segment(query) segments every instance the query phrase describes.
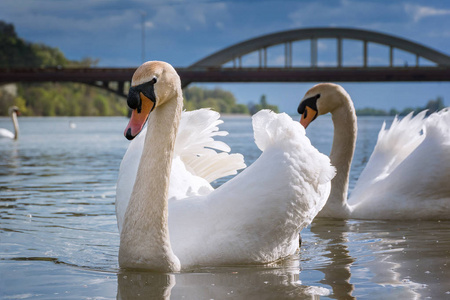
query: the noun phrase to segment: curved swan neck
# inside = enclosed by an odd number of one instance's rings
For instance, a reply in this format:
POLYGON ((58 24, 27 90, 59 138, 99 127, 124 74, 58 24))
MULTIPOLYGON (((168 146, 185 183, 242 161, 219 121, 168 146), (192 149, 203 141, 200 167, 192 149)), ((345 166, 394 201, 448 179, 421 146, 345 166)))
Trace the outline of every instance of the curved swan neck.
POLYGON ((356 115, 351 100, 347 99, 345 95, 338 95, 344 98, 343 105, 336 109, 332 113, 332 119, 334 126, 334 135, 332 147, 330 154, 330 163, 336 167, 336 175, 331 183, 331 192, 328 200, 324 208, 319 215, 324 216, 330 216, 349 217, 350 209, 347 203, 349 177, 350 169, 356 143, 357 129, 356 115))
POLYGON ((170 173, 175 140, 181 115, 182 103, 181 88, 177 99, 171 99, 154 110, 149 119, 147 133, 134 187, 125 215, 120 241, 119 258, 119 265, 126 268, 149 269, 166 272, 180 271, 180 264, 178 258, 174 255, 170 244, 168 222, 168 193, 170 173))
POLYGON ((14 129, 14 140, 17 140, 18 138, 19 133, 19 129, 17 117, 17 113, 14 111, 12 112, 11 113, 11 118, 13 123, 14 129))

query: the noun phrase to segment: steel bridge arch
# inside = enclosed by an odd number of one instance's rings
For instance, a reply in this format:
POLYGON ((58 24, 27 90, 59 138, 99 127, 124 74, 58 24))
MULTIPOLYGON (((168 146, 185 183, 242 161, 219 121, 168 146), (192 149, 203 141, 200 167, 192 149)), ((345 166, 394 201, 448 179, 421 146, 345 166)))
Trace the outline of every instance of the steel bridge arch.
MULTIPOLYGON (((307 28, 305 29, 297 29, 279 32, 274 33, 250 39, 223 49, 204 58, 191 65, 188 69, 219 67, 244 55, 273 46, 281 44, 288 44, 296 41, 307 40, 316 40, 320 38, 334 38, 338 40, 338 67, 340 67, 342 62, 342 39, 361 40, 364 44, 364 66, 367 66, 367 43, 370 42, 388 46, 390 47, 390 65, 392 68, 393 62, 393 49, 395 48, 409 52, 416 55, 416 58, 422 57, 440 66, 450 66, 450 57, 438 51, 414 42, 398 37, 373 31, 348 28, 307 28)), ((289 49, 284 51, 289 53, 289 49)))

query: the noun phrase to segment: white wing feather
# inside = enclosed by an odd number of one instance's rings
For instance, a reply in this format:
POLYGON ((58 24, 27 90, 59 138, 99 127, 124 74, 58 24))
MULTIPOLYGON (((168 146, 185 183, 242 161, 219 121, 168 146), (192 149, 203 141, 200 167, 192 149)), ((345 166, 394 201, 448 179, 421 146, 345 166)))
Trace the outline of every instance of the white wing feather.
POLYGON ((183 201, 176 201, 169 203, 169 228, 173 249, 183 265, 218 265, 232 262, 237 264, 252 262, 264 263, 279 258, 294 254, 298 247, 298 233, 311 222, 324 205, 330 192, 330 181, 336 173, 327 156, 320 153, 311 144, 305 133, 304 128, 285 114, 277 114, 264 110, 253 116, 253 124, 256 143, 263 151, 260 157, 251 165, 236 176, 205 196, 189 198, 183 201))
POLYGON ((217 179, 225 176, 237 174, 237 170, 245 168, 244 157, 240 154, 227 154, 232 149, 225 143, 214 139, 215 136, 227 136, 228 132, 219 130, 218 126, 224 122, 219 119, 220 114, 208 109, 201 109, 183 113, 177 137, 174 152, 175 156, 179 156, 184 163, 188 171, 197 176, 204 178, 206 181, 211 182, 217 179))
POLYGON ((400 121, 396 119, 389 130, 381 129, 375 149, 368 163, 356 185, 349 200, 349 204, 354 205, 353 217, 362 218, 382 218, 386 219, 415 217, 425 219, 448 218, 448 211, 450 211, 450 185, 448 184, 450 176, 450 111, 446 109, 425 119, 425 111, 413 118, 409 115, 400 121))

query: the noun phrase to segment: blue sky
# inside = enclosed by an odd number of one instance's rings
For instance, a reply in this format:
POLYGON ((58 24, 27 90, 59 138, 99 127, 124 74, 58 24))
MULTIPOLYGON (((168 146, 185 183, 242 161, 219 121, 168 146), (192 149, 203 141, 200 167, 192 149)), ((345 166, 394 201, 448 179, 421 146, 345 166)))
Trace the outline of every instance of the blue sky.
MULTIPOLYGON (((361 1, 355 0, 287 1, 273 0, 153 0, 149 1, 139 0, 129 1, 115 0, 1 0, 0 5, 0 19, 14 24, 19 35, 28 41, 42 43, 58 48, 70 59, 78 60, 87 57, 100 59, 99 66, 114 67, 136 67, 141 63, 142 27, 142 14, 145 14, 145 60, 164 60, 177 67, 185 67, 221 49, 254 37, 285 30, 313 27, 349 27, 376 31, 397 36, 417 42, 449 55, 450 51, 450 1, 434 0, 421 1, 415 0, 396 1, 384 0, 361 1)), ((422 106, 429 100, 441 96, 450 107, 450 83, 342 83, 352 97, 357 108, 372 107, 387 109, 422 106)), ((298 102, 306 91, 313 83, 244 83, 240 84, 209 84, 200 86, 213 87, 217 86, 233 92, 240 103, 258 102, 262 94, 266 95, 269 102, 279 105, 280 109, 289 113, 295 112, 298 102)), ((319 42, 319 63, 326 64, 330 56, 336 57, 328 42, 319 42)), ((401 62, 410 60, 413 65, 414 57, 399 53, 396 59, 401 62)), ((269 54, 273 62, 282 59, 282 51, 271 53, 269 48, 269 54)), ((372 54, 384 51, 374 48, 372 54)), ((383 55, 379 54, 374 60, 381 59, 383 55)), ((344 49, 344 64, 346 58, 344 49)))

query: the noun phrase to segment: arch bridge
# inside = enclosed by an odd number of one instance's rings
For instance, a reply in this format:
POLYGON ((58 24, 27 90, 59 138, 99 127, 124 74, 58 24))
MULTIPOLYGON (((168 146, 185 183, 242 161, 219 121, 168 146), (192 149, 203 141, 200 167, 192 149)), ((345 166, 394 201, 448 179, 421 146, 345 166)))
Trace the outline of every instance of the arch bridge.
MULTIPOLYGON (((401 38, 373 31, 345 28, 309 28, 284 31, 262 36, 242 42, 219 51, 191 65, 187 70, 199 73, 190 80, 189 73, 183 80, 184 85, 198 81, 202 72, 210 78, 210 82, 219 81, 224 77, 231 81, 274 81, 281 82, 356 81, 450 81, 450 56, 417 43, 401 38), (361 63, 347 66, 344 62, 344 43, 348 40, 361 42, 361 53, 355 53, 363 59, 361 63), (336 51, 335 56, 336 62, 327 65, 319 61, 319 44, 321 40, 334 40, 336 51), (371 44, 383 45, 388 49, 384 65, 369 65, 370 53, 369 48, 371 44), (294 59, 293 44, 303 41, 307 41, 300 46, 309 47, 309 62, 305 65, 295 64, 294 59), (278 46, 282 46, 284 51, 282 62, 278 61, 278 65, 274 66, 268 62, 268 52, 278 46), (398 50, 408 53, 415 57, 415 63, 407 65, 396 63, 395 55, 398 50), (253 67, 245 66, 245 57, 253 54, 253 67), (422 60, 427 63, 423 67, 420 63, 422 60)), ((201 81, 209 81, 206 77, 201 81)))
MULTIPOLYGON (((450 81, 450 57, 443 53, 409 40, 373 31, 345 28, 307 28, 274 33, 247 40, 219 51, 187 67, 176 68, 182 80, 183 87, 193 82, 322 82, 326 81, 337 82, 435 81, 450 81), (324 42, 336 49, 334 55, 328 53, 328 61, 330 55, 336 57, 332 63, 320 60, 321 46, 324 42), (380 47, 385 48, 385 57, 375 64, 371 64, 373 47, 380 47), (345 61, 348 42, 352 43, 349 51, 351 56, 350 62, 345 61), (405 52, 414 60, 408 59, 405 63, 401 56, 405 52), (278 52, 274 60, 272 51, 278 52), (352 61, 355 57, 359 58, 358 62, 352 61), (299 57, 299 53, 304 55, 299 57)), ((44 68, 42 69, 18 69, 0 70, 0 83, 11 82, 67 81, 80 82, 101 87, 125 96, 128 92, 124 89, 128 84, 136 68, 44 68)))

